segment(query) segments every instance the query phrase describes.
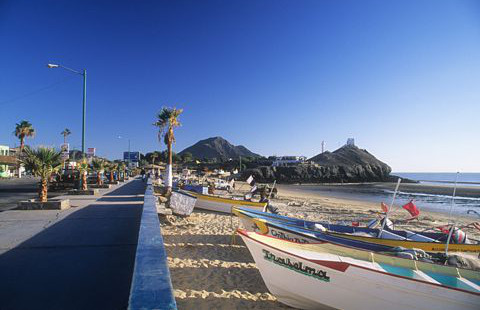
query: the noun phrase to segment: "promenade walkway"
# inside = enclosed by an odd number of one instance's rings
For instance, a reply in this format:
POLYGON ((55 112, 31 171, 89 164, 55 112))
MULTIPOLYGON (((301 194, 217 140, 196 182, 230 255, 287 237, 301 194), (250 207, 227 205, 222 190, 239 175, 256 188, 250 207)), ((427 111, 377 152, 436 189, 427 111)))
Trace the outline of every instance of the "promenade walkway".
POLYGON ((45 210, 41 211, 21 211, 13 210, 0 213, 0 309, 127 309, 134 265, 145 187, 145 183, 137 179, 109 190, 103 190, 100 197, 84 196, 70 196, 72 208, 64 211, 45 210))

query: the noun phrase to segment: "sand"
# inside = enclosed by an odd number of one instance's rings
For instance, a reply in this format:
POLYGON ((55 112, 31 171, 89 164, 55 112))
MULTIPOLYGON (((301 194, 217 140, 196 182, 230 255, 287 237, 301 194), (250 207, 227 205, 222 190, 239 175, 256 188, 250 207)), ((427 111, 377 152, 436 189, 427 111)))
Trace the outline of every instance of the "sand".
MULTIPOLYGON (((179 309, 292 309, 277 301, 275 297, 269 293, 251 256, 240 237, 235 237, 235 243, 232 243, 232 234, 240 224, 238 218, 225 214, 195 210, 190 217, 185 218, 173 216, 161 217, 162 229, 175 295, 179 309)), ((380 209, 379 204, 327 197, 316 194, 306 194, 283 187, 277 198, 271 200, 272 204, 279 208, 280 214, 313 220, 346 221, 358 221, 363 224, 376 217, 380 209)), ((396 227, 422 230, 446 224, 447 215, 422 211, 419 220, 403 223, 396 227)), ((391 215, 393 219, 399 221, 408 217, 408 213, 403 209, 391 215)), ((471 228, 464 228, 469 236, 480 239, 479 231, 471 228)), ((473 218, 462 218, 458 221, 460 226, 473 222, 473 218)), ((241 195, 242 188, 246 191, 247 187, 241 187, 235 195, 241 195)), ((219 196, 229 196, 226 192, 218 191, 219 196)))
POLYGON ((229 215, 198 211, 194 211, 188 218, 183 218, 171 216, 162 219, 162 231, 176 300, 179 309, 292 309, 276 301, 275 297, 269 293, 249 252, 237 235, 235 244, 232 244, 232 234, 239 225, 238 219, 229 215))

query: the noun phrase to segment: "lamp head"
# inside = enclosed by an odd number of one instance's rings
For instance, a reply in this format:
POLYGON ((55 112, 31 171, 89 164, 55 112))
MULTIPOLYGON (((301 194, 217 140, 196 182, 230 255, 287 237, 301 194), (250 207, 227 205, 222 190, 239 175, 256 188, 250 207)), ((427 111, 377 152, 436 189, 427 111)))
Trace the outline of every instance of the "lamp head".
POLYGON ((57 68, 60 66, 56 64, 47 64, 47 67, 50 68, 57 68))

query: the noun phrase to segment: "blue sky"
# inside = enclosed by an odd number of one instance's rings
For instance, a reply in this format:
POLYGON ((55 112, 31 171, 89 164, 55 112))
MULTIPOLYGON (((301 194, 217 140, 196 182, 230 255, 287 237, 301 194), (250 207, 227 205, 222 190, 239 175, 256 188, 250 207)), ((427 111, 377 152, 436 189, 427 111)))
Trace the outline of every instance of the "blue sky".
POLYGON ((118 159, 131 138, 132 149, 144 152, 166 148, 158 143, 153 123, 156 112, 163 106, 177 106, 186 110, 181 118, 183 126, 177 130, 176 152, 206 137, 222 136, 234 144, 241 144, 262 155, 281 155, 294 154, 312 156, 320 152, 321 141, 326 140, 328 150, 335 150, 353 136, 358 144, 392 166, 394 171, 449 171, 480 172, 480 124, 480 5, 478 1, 258 1, 0 1, 0 144, 14 145, 17 141, 12 133, 16 122, 25 119, 33 123, 38 135, 28 144, 57 146, 63 142, 60 132, 67 126, 74 133, 69 138, 73 146, 81 146, 82 78, 60 69, 47 69, 45 65, 50 62, 88 71, 87 118, 87 147, 96 147, 99 155, 118 159))

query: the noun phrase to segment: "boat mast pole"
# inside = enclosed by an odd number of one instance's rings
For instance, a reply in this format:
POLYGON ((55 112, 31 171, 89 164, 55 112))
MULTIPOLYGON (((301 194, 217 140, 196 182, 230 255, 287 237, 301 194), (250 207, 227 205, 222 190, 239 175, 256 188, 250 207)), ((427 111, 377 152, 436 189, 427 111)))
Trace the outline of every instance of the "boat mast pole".
MULTIPOLYGON (((449 215, 449 223, 452 216, 454 204, 455 202, 454 203, 456 193, 458 178, 459 172, 457 172, 456 175, 454 189, 452 197, 451 205, 449 215)), ((456 225, 456 219, 455 219, 452 224, 452 226, 450 229, 446 244, 445 249, 445 255, 448 256, 448 247, 454 230, 456 225)))
POLYGON ((402 179, 400 178, 398 178, 394 193, 391 203, 388 210, 387 210, 381 229, 379 233, 378 238, 381 238, 384 228, 388 219, 388 217, 393 207, 393 204, 395 200, 398 189, 402 179))

